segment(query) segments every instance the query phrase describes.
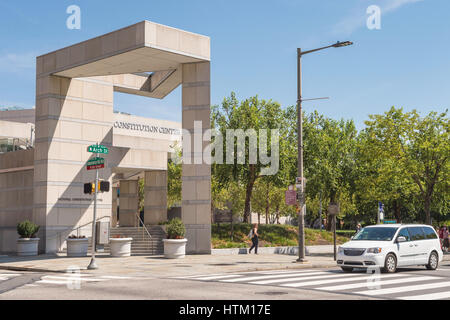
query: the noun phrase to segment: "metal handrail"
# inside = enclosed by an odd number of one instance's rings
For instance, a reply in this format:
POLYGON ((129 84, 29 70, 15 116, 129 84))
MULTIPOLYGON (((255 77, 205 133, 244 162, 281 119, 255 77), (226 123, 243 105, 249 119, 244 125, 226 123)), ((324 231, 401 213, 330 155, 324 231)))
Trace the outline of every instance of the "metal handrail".
MULTIPOLYGON (((151 238, 152 238, 151 234, 149 232, 144 223, 136 212, 135 213, 135 214, 141 224, 142 224, 143 228, 149 236, 151 238)), ((139 222, 138 224, 138 229, 139 227, 139 222)))
MULTIPOLYGON (((93 221, 91 221, 87 223, 72 229, 69 232, 71 233, 75 230, 77 230, 77 236, 81 235, 79 230, 84 227, 92 224, 93 221)), ((55 236, 57 236, 68 231, 70 229, 68 229, 55 233, 55 236)), ((104 216, 99 218, 95 221, 97 222, 103 219, 110 218, 109 216, 104 216)))
MULTIPOLYGON (((151 240, 153 239, 150 233, 146 227, 144 223, 140 217, 137 212, 135 212, 135 216, 136 216, 138 220, 137 226, 139 229, 140 225, 141 223, 144 231, 145 231, 150 238, 150 240, 151 240)), ((151 242, 152 247, 151 248, 152 252, 154 252, 153 243, 153 241, 151 241, 151 242)), ((144 232, 143 231, 143 236, 144 234, 144 232)))

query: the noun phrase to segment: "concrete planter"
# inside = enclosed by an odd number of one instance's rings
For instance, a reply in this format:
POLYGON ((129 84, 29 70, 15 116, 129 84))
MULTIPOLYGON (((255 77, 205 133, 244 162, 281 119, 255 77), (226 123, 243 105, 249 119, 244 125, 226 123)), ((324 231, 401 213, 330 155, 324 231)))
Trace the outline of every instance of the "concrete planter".
POLYGON ((17 255, 20 256, 34 256, 38 255, 38 244, 40 239, 38 238, 21 238, 17 240, 17 255))
POLYGON ((88 252, 88 248, 89 242, 88 238, 74 239, 70 239, 68 238, 66 239, 67 243, 67 256, 70 257, 80 257, 87 256, 88 252))
POLYGON ((165 258, 171 259, 175 259, 184 258, 185 256, 185 251, 187 240, 188 239, 163 239, 164 247, 164 254, 165 258))
POLYGON ((124 257, 131 256, 131 244, 133 239, 131 238, 110 238, 110 250, 111 256, 116 257, 124 257))

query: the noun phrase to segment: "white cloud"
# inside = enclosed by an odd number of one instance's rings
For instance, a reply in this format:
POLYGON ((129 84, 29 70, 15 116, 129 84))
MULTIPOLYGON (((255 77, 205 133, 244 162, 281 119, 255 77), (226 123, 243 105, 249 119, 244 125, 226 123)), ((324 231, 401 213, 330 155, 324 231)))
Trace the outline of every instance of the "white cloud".
POLYGON ((0 72, 15 73, 19 73, 34 71, 35 69, 36 54, 30 52, 28 53, 7 53, 0 55, 0 72))
POLYGON ((419 2, 426 1, 424 0, 364 0, 360 2, 358 7, 353 10, 351 14, 343 19, 333 26, 332 33, 336 35, 349 35, 361 27, 365 27, 367 18, 366 9, 371 5, 376 5, 380 7, 381 11, 381 16, 391 13, 397 10, 406 5, 419 2))

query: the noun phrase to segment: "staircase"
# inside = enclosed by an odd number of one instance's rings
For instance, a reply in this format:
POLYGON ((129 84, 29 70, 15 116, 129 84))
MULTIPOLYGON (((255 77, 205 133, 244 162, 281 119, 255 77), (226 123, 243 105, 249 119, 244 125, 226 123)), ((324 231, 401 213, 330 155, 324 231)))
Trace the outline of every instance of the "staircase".
MULTIPOLYGON (((159 226, 146 226, 151 236, 150 238, 145 230, 141 227, 115 227, 110 229, 110 237, 119 236, 125 237, 129 237, 133 238, 131 246, 131 256, 140 255, 164 255, 164 247, 162 239, 166 239, 166 235, 163 229, 159 226)), ((96 251, 99 253, 110 253, 110 249, 108 244, 104 246, 104 251, 96 251)), ((89 243, 89 254, 91 251, 91 243, 89 243)))
MULTIPOLYGON (((162 239, 166 239, 166 235, 163 229, 159 226, 146 226, 151 236, 151 239, 145 230, 146 229, 135 227, 118 227, 110 229, 110 238, 119 235, 125 237, 129 237, 133 238, 131 246, 131 255, 164 255, 164 247, 162 239)), ((109 246, 105 246, 105 252, 109 252, 109 246)))

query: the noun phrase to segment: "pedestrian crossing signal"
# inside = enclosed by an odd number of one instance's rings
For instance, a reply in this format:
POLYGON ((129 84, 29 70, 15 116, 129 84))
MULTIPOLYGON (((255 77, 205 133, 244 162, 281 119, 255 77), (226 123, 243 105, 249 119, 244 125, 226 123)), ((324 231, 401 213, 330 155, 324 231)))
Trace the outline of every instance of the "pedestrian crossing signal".
MULTIPOLYGON (((110 182, 108 181, 99 181, 97 187, 97 192, 109 192, 110 188, 110 182)), ((95 183, 85 183, 84 186, 84 194, 94 194, 95 192, 95 183)))
POLYGON ((100 181, 99 184, 99 191, 102 192, 109 192, 110 188, 110 182, 108 181, 100 181))
POLYGON ((91 194, 95 193, 95 183, 85 183, 84 186, 84 194, 91 194))

